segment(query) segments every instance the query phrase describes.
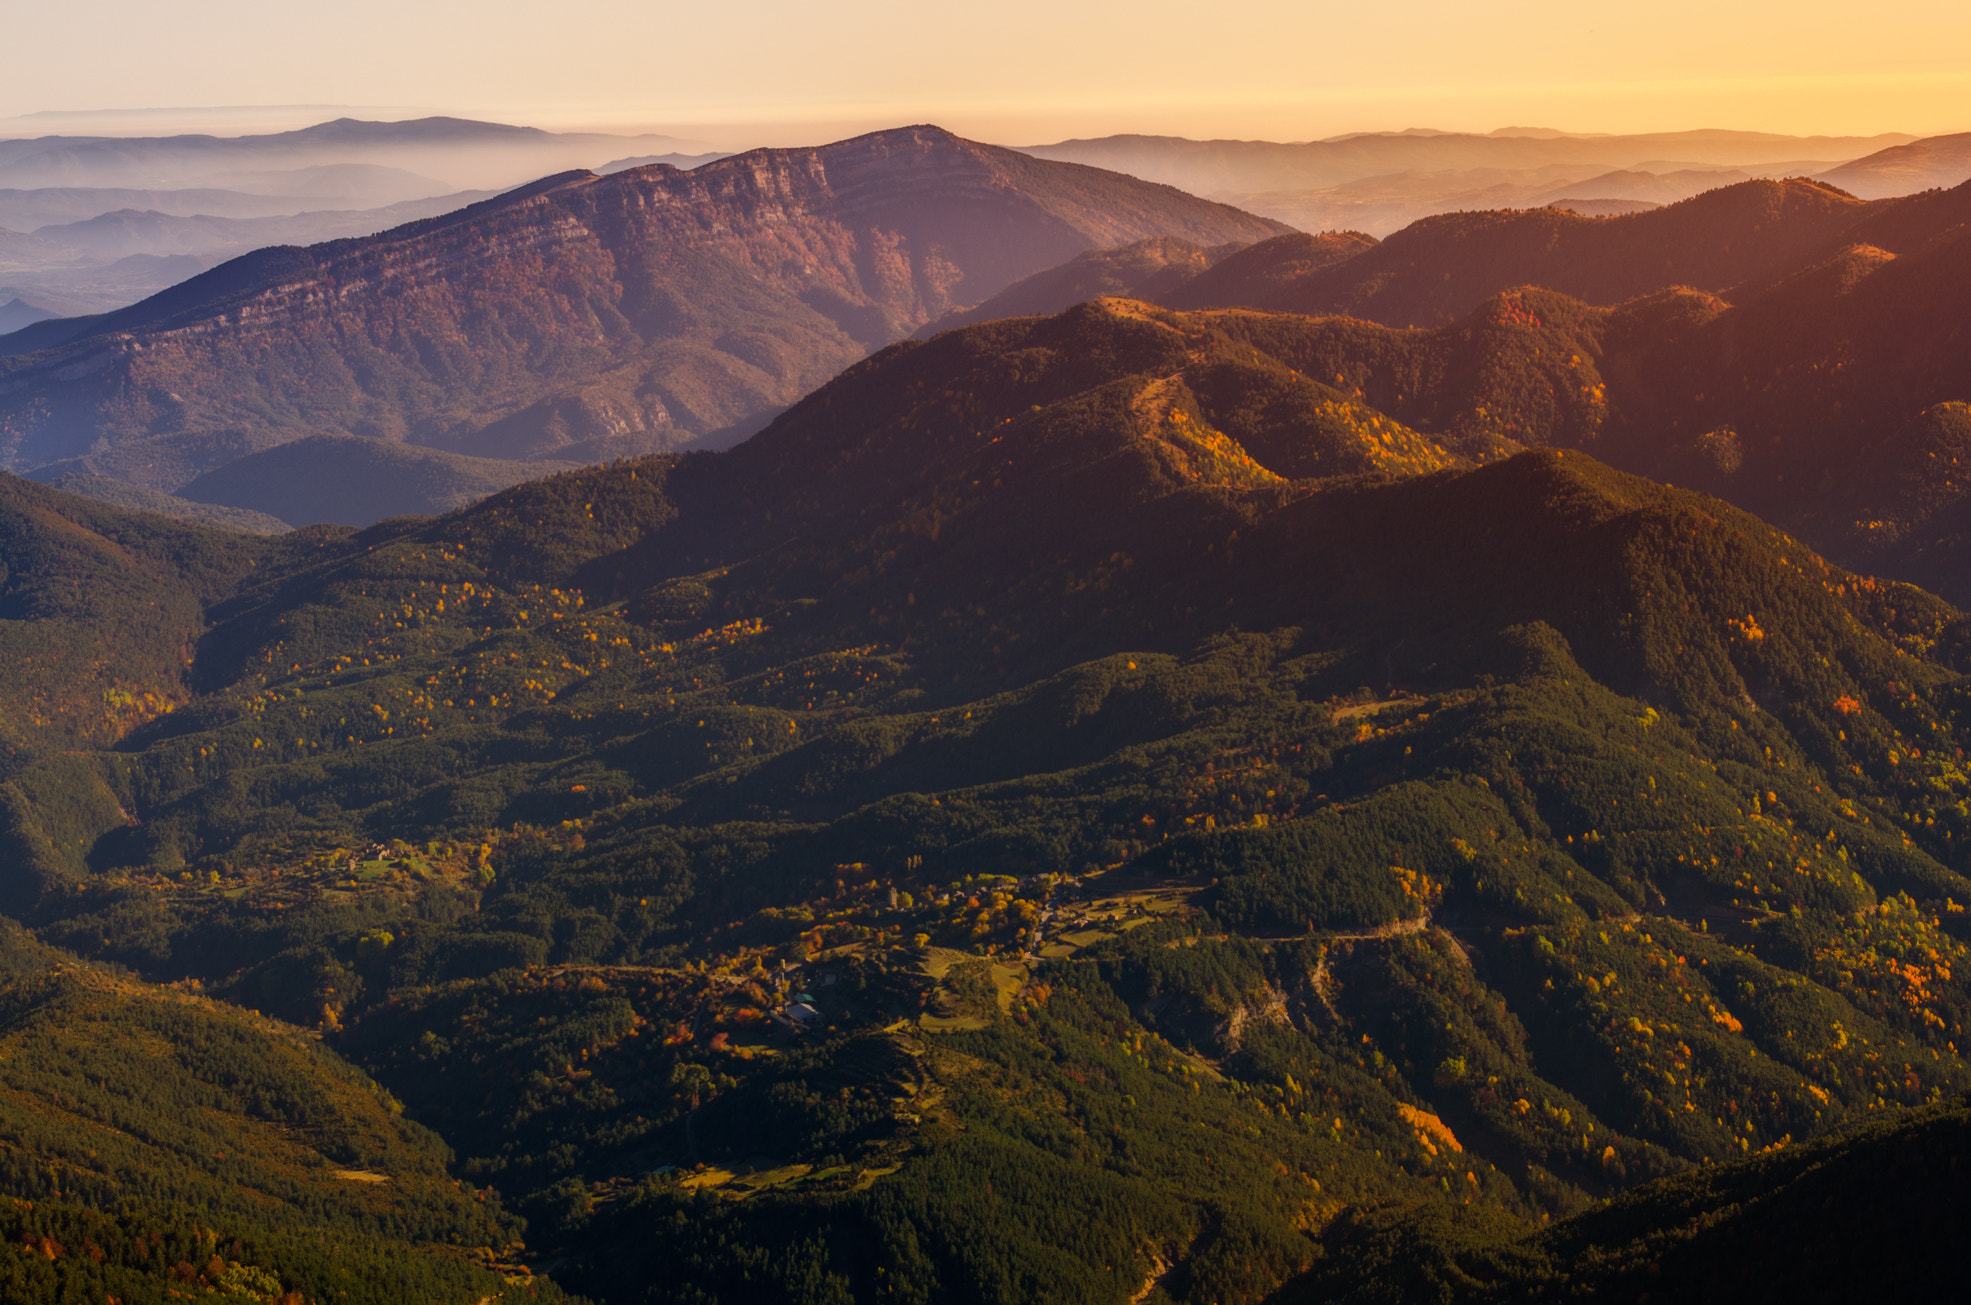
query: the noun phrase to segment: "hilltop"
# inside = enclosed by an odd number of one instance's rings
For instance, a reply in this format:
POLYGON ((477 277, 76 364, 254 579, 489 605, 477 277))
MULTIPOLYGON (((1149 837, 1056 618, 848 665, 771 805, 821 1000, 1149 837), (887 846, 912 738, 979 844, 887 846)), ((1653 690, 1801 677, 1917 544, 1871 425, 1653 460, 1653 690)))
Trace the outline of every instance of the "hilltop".
POLYGON ((205 470, 308 431, 372 436, 476 456, 597 459, 741 437, 847 364, 950 310, 1086 250, 1165 234, 1212 245, 1279 234, 1279 225, 1160 186, 963 141, 934 128, 907 128, 813 149, 755 151, 683 172, 667 166, 558 175, 456 213, 373 236, 312 247, 263 249, 111 314, 41 351, 1 360, 0 460, 23 469, 143 443, 145 457, 119 473, 168 492, 205 470))
MULTIPOLYGON (((179 602, 175 626, 131 655, 189 638, 169 711, 107 731, 25 739, 5 766, 0 888, 43 941, 313 1028, 457 1149, 456 1177, 500 1192, 561 1284, 608 1302, 675 1296, 951 1299, 1257 1299, 1389 1245, 1414 1246, 1468 1218, 1508 1286, 1666 1232, 1713 1256, 1697 1225, 1732 1192, 1794 1192, 1793 1156, 1874 1156, 1892 1126, 1956 1128, 1947 1103, 1971 1087, 1964 839, 1962 615, 1923 591, 1849 571, 1722 500, 1617 471, 1582 452, 1443 438, 1392 416, 1320 353, 1355 331, 1439 343, 1450 335, 1240 310, 1188 313, 1110 299, 894 344, 855 364, 729 452, 647 457, 526 482, 451 514, 255 539, 165 523, 17 481, 7 565, 32 577, 87 563, 90 582, 7 618, 23 641, 108 639, 114 595, 179 602)), ((1616 332, 1612 311, 1526 294, 1469 330, 1616 332)))
POLYGON ((1273 238, 1242 250, 1155 298, 1172 309, 1233 306, 1272 309, 1301 296, 1306 284, 1327 272, 1371 251, 1378 244, 1373 238, 1354 232, 1330 232, 1317 235, 1298 233, 1273 238))

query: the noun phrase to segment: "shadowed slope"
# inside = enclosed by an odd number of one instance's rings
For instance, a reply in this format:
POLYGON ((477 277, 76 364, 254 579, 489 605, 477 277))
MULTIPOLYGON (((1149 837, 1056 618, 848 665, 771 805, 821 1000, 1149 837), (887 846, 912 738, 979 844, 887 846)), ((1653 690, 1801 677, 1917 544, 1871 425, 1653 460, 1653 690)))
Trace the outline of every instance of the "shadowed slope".
POLYGON ((291 441, 229 463, 183 486, 182 495, 195 501, 258 512, 300 524, 326 522, 362 527, 395 515, 444 513, 523 481, 565 469, 568 463, 506 461, 461 456, 424 448, 350 436, 317 435, 291 441))
POLYGON ((1236 252, 1239 246, 1227 245, 1207 249, 1176 237, 1160 237, 1110 249, 1090 251, 1058 267, 1034 274, 975 306, 948 314, 918 331, 920 338, 953 328, 1001 318, 1055 313, 1092 298, 1110 296, 1155 301, 1236 252))
POLYGON ((1414 1221, 1393 1212, 1355 1215, 1338 1233, 1339 1253, 1328 1264, 1269 1299, 1280 1305, 1326 1302, 1349 1305, 1419 1298, 1474 1305, 1479 1302, 1729 1298, 1751 1302, 1946 1297, 1957 1289, 1955 1267, 1941 1250, 1962 1240, 1967 1179, 1961 1161, 1971 1114, 1960 1101, 1706 1172, 1662 1180, 1533 1235, 1505 1220, 1469 1213, 1451 1217, 1435 1210, 1414 1221))
POLYGON ((263 512, 190 501, 101 476, 74 472, 46 482, 63 491, 97 499, 114 506, 250 534, 280 534, 292 529, 286 522, 263 512))

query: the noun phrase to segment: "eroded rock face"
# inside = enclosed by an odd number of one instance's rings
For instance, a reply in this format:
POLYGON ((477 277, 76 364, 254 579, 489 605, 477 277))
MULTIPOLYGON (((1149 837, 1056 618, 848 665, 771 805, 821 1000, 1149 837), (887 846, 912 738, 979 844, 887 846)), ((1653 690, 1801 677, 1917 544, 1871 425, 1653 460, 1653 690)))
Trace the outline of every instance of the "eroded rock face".
POLYGON ((138 441, 164 449, 114 469, 121 477, 167 489, 250 448, 314 432, 346 432, 500 457, 613 456, 736 439, 867 352, 1082 251, 1163 234, 1215 244, 1277 235, 1280 225, 1167 188, 1075 165, 1043 162, 920 126, 811 149, 758 151, 683 172, 664 164, 605 176, 567 173, 440 219, 304 250, 261 251, 99 321, 84 338, 0 363, 0 465, 25 470, 70 458, 104 459, 138 441))

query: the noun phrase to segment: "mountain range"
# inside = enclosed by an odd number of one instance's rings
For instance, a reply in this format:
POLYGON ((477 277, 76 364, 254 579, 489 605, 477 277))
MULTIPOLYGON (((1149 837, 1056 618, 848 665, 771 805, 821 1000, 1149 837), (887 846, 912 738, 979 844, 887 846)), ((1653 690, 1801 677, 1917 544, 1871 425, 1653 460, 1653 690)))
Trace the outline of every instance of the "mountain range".
POLYGON ((426 199, 407 200, 377 209, 332 209, 248 218, 217 217, 205 214, 182 216, 150 210, 114 209, 72 222, 45 225, 24 236, 0 240, 0 272, 13 312, 0 307, 0 325, 9 333, 33 322, 58 317, 89 317, 130 304, 246 252, 288 242, 311 243, 371 234, 412 220, 447 213, 489 196, 489 192, 463 192, 426 199))
POLYGON ((258 251, 116 314, 46 326, 39 351, 0 362, 0 457, 22 470, 79 457, 86 469, 168 491, 231 458, 311 432, 367 435, 483 457, 590 461, 695 442, 731 442, 850 362, 953 308, 1087 249, 1165 233, 1214 245, 1278 235, 1285 227, 1157 185, 967 142, 932 128, 909 128, 811 150, 758 151, 683 171, 666 166, 558 176, 447 216, 358 241, 258 251))
POLYGON ((465 192, 424 199, 411 199, 374 210, 333 210, 250 218, 219 217, 203 214, 180 216, 146 210, 118 209, 73 222, 40 226, 30 233, 33 238, 86 257, 113 259, 135 254, 194 254, 218 261, 270 245, 312 244, 371 233, 427 217, 438 216, 492 196, 487 192, 465 192))
POLYGON ((1562 134, 1412 132, 1355 134, 1330 140, 1292 143, 1249 141, 1193 141, 1175 137, 1117 136, 1026 147, 1037 156, 1089 163, 1198 192, 1239 192, 1316 189, 1401 172, 1453 172, 1478 168, 1525 170, 1557 165, 1586 166, 1606 171, 1673 159, 1689 166, 1727 167, 1784 165, 1812 159, 1843 163, 1917 139, 1903 134, 1865 137, 1802 137, 1716 130, 1673 133, 1577 136, 1562 134))
MULTIPOLYGON (((233 460, 308 433, 358 435, 521 467, 736 440, 834 370, 892 339, 1119 294, 1186 310, 1243 308, 1358 320, 1322 326, 1317 375, 1341 375, 1387 418, 1480 461, 1526 446, 1583 447, 1626 469, 1708 488, 1800 532, 1851 565, 1882 566, 1956 597, 1956 490, 1930 474, 1955 448, 1950 321, 1929 287, 1947 283, 1962 191, 1865 202, 1817 181, 1745 181, 1647 212, 1597 219, 1553 208, 1424 218, 1391 238, 1293 233, 1174 192, 912 129, 810 151, 763 152, 699 166, 574 175, 367 240, 255 254, 116 315, 35 324, 10 339, 0 425, 13 464, 43 477, 92 473, 173 494, 233 460), (1776 376, 1846 358, 1848 396, 1832 403, 1770 399, 1776 376), (979 185, 1011 207, 981 239, 982 213, 958 196, 979 185), (708 238, 666 214, 724 212, 708 238), (488 262, 486 249, 527 241, 520 263, 488 262), (761 186, 777 187, 775 209, 742 213, 761 186), (879 247, 898 251, 894 272, 869 261, 879 247)), ((275 475, 272 462, 247 461, 222 502, 297 523, 446 509, 448 490, 372 511, 326 489, 333 477, 275 475)), ((525 472, 459 480, 491 489, 525 472)))
POLYGON ((1633 471, 1710 489, 1795 530, 1852 564, 1881 568, 1962 601, 1971 595, 1961 574, 1957 436, 1968 360, 1950 302, 1958 281, 1969 187, 1865 205, 1798 183, 1751 183, 1656 212, 1598 221, 1548 213, 1430 220, 1448 226, 1433 247, 1411 232, 1317 277, 1291 279, 1280 289, 1212 296, 1211 279, 1234 276, 1269 250, 1255 245, 1166 297, 1177 301, 1354 311, 1396 322, 1444 322, 1431 332, 1402 332, 1330 321, 1322 349, 1302 356, 1310 371, 1343 377, 1386 414, 1475 454, 1495 440, 1583 448, 1633 471), (1729 299, 1684 288, 1645 293, 1654 276, 1672 284, 1724 287, 1729 299), (1503 287, 1522 281, 1564 287, 1580 298, 1503 287))
POLYGON ((1680 286, 1720 292, 1820 255, 1868 213, 1868 206, 1822 184, 1798 181, 1740 183, 1661 209, 1610 219, 1589 218, 1555 209, 1449 214, 1421 220, 1379 244, 1356 241, 1354 258, 1308 264, 1299 259, 1309 237, 1295 236, 1244 251, 1185 288, 1169 292, 1183 307, 1246 306, 1361 318, 1391 326, 1436 326, 1463 317, 1491 296, 1520 285, 1536 285, 1598 304, 1614 304, 1680 286), (1297 260, 1257 282, 1247 269, 1291 251, 1297 260), (1214 283, 1230 279, 1240 284, 1219 292, 1214 283))

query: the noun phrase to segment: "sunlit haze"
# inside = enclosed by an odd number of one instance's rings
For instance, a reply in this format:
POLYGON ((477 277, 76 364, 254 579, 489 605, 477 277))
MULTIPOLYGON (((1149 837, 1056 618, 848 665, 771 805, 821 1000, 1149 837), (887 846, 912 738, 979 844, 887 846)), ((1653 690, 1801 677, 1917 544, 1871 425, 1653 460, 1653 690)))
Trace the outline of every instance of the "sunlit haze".
POLYGON ((1480 5, 1423 0, 1388 6, 1256 0, 1210 6, 1161 0, 1014 0, 991 6, 930 6, 891 0, 715 5, 593 0, 563 7, 504 0, 359 0, 331 6, 236 0, 105 0, 93 6, 11 6, 0 116, 4 135, 204 129, 222 134, 293 126, 338 114, 391 118, 438 112, 563 128, 670 131, 729 147, 817 140, 883 124, 932 120, 974 137, 1019 143, 1122 132, 1288 139, 1411 127, 1482 131, 1515 124, 1614 133, 1717 127, 1795 133, 1945 132, 1971 127, 1971 7, 1945 0, 1891 0, 1856 11, 1827 1, 1597 5, 1528 0, 1480 5), (98 117, 85 111, 171 109, 166 113, 98 117))

